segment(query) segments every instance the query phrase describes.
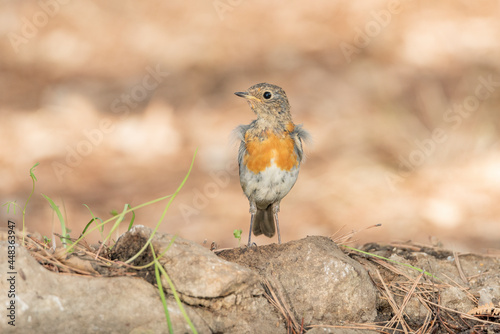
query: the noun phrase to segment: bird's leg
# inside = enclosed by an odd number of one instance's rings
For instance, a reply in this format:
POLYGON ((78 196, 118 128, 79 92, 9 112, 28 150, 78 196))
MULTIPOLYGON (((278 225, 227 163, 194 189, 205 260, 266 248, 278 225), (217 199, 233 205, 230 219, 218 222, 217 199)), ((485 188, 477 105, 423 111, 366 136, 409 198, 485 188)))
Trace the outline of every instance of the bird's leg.
POLYGON ((280 210, 280 203, 279 201, 273 204, 273 211, 274 219, 276 223, 278 238, 278 243, 281 244, 281 239, 279 226, 278 213, 280 210))
POLYGON ((255 215, 257 211, 256 205, 255 202, 251 201, 250 202, 250 208, 249 212, 251 213, 251 218, 249 231, 248 246, 249 248, 251 245, 251 238, 253 226, 255 215))

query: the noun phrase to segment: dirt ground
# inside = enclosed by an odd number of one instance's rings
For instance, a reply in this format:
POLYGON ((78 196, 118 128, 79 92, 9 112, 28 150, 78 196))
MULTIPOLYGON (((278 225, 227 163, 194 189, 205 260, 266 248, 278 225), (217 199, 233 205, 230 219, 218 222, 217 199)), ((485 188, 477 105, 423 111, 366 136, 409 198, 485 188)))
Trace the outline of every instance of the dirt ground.
MULTIPOLYGON (((472 254, 459 254, 443 249, 415 244, 385 245, 371 243, 363 246, 362 250, 371 253, 365 256, 355 251, 347 251, 350 256, 365 267, 380 293, 375 323, 356 322, 348 324, 308 324, 307 329, 318 328, 330 328, 338 331, 351 328, 356 329, 371 330, 382 333, 395 333, 399 331, 415 333, 500 333, 500 306, 497 295, 500 264, 498 257, 488 258, 472 254), (372 254, 393 260, 393 263, 375 258, 372 254), (460 268, 460 278, 455 274, 455 264, 460 268), (413 266, 413 270, 404 270, 407 265, 413 266), (420 273, 414 268, 425 269, 425 273, 420 273), (484 293, 490 289, 490 294, 484 293)), ((221 251, 218 255, 226 260, 246 266, 261 272, 269 263, 269 259, 280 257, 284 248, 277 245, 270 245, 260 248, 248 249, 240 248, 221 251)), ((321 294, 324 287, 318 287, 307 291, 312 294, 321 294)), ((354 295, 351 302, 356 302, 354 295)))
MULTIPOLYGON (((53 233, 62 233, 56 216, 41 193, 50 196, 62 210, 75 238, 92 217, 83 204, 89 205, 94 215, 105 219, 128 203, 133 206, 173 193, 185 175, 195 150, 199 149, 190 178, 169 209, 161 230, 209 245, 214 242, 221 248, 239 245, 232 232, 241 228, 245 239, 249 224, 248 203, 241 191, 235 165, 237 145, 231 143, 231 132, 238 124, 248 124, 254 117, 247 104, 232 94, 264 81, 282 86, 290 99, 295 123, 302 123, 312 136, 297 184, 282 202, 280 218, 283 241, 297 240, 308 235, 332 235, 361 229, 356 238, 359 244, 370 242, 420 242, 454 250, 483 252, 500 247, 500 197, 499 116, 500 90, 500 6, 498 1, 374 1, 363 3, 348 1, 302 3, 253 1, 135 2, 130 1, 84 2, 49 0, 0 3, 1 54, 0 59, 0 202, 14 201, 23 206, 32 188, 28 170, 38 161, 36 189, 26 209, 26 227, 51 238, 53 233), (366 230, 377 223, 383 226, 366 230)), ((136 211, 136 223, 154 227, 163 212, 165 202, 136 211)), ((4 206, 0 215, 21 224, 20 210, 7 212, 4 206)), ((256 238, 259 245, 277 242, 271 239, 256 238)))
MULTIPOLYGON (((262 333, 305 333, 328 332, 344 334, 353 333, 500 333, 500 306, 499 301, 500 257, 457 252, 422 244, 387 244, 369 243, 358 249, 338 247, 330 238, 315 236, 279 245, 247 246, 209 251, 190 241, 169 235, 158 235, 152 240, 156 254, 163 254, 162 264, 175 285, 181 300, 190 311, 191 316, 203 319, 196 327, 203 332, 218 332, 215 328, 224 328, 222 332, 239 333, 235 326, 247 324, 243 332, 262 333), (213 295, 214 287, 223 287, 219 294, 213 295), (244 291, 253 286, 251 295, 245 295, 244 291), (241 280, 243 268, 250 269, 241 280), (257 291, 263 288, 265 298, 257 291), (255 309, 255 304, 260 300, 260 306, 255 309), (208 325, 211 330, 201 330, 208 325)), ((23 267, 26 287, 20 292, 24 299, 37 294, 32 287, 40 279, 54 280, 73 277, 76 290, 83 283, 86 287, 101 281, 98 277, 109 277, 110 290, 114 279, 126 277, 141 277, 157 288, 154 267, 140 268, 149 265, 154 258, 148 249, 132 262, 126 260, 136 255, 150 236, 151 229, 137 227, 123 236, 112 248, 80 243, 70 255, 61 248, 54 251, 34 235, 27 238, 26 247, 37 261, 23 267), (58 276, 33 274, 39 263, 58 276)), ((159 297, 153 292, 146 303, 151 306, 159 303, 159 297)), ((121 323, 119 315, 104 312, 107 319, 121 323)), ((165 293, 171 297, 172 292, 164 281, 165 293)), ((62 299, 60 303, 75 302, 69 293, 69 301, 62 299)), ((124 294, 117 292, 117 300, 124 294)), ((128 284, 141 283, 134 280, 128 284)), ((79 314, 78 308, 71 311, 79 314)))

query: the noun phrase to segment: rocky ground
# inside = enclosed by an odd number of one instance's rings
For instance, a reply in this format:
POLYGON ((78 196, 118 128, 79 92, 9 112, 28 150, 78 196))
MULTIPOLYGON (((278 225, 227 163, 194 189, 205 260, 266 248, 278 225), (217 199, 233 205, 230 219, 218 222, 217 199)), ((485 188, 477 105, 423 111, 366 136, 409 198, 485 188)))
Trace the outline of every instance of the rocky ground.
MULTIPOLYGON (((176 300, 169 279, 173 284, 179 302, 198 333, 493 333, 500 332, 500 259, 496 257, 457 253, 423 245, 407 244, 390 245, 368 244, 359 250, 339 245, 327 237, 313 236, 279 245, 244 247, 211 251, 191 241, 165 234, 157 234, 151 239, 156 255, 164 253, 159 261, 168 274, 160 276, 175 334, 192 332, 176 300)), ((138 268, 154 260, 149 247, 132 261, 125 262, 138 253, 151 235, 151 229, 137 226, 121 236, 113 248, 88 246, 84 241, 69 254, 62 249, 52 250, 33 235, 26 237, 26 247, 16 245, 14 281, 1 280, 2 291, 15 288, 15 328, 5 321, 0 322, 1 333, 45 333, 64 332, 89 333, 167 333, 167 325, 158 290, 154 267, 138 268)), ((2 234, 1 247, 7 249, 7 234, 2 234)), ((7 268, 6 257, 1 257, 0 268, 7 268)))
MULTIPOLYGON (((168 213, 168 222, 160 229, 200 243, 214 241, 222 247, 237 247, 232 234, 235 229, 249 229, 248 201, 242 193, 235 165, 238 145, 231 145, 230 133, 238 124, 248 124, 255 117, 245 102, 232 94, 264 81, 280 85, 288 93, 295 121, 311 132, 312 142, 304 146, 307 158, 295 187, 281 203, 282 240, 297 240, 309 235, 331 235, 346 225, 347 232, 382 223, 382 227, 356 235, 361 243, 403 241, 444 244, 450 249, 481 252, 499 247, 500 150, 500 9, 498 1, 379 0, 366 2, 319 0, 314 3, 277 1, 169 1, 142 2, 118 0, 86 2, 50 0, 0 1, 0 143, 0 204, 13 200, 23 206, 33 186, 27 172, 38 161, 36 191, 26 209, 28 228, 50 238, 61 230, 52 210, 40 193, 50 196, 64 212, 68 226, 77 236, 92 217, 83 204, 89 205, 95 216, 105 219, 128 203, 133 206, 172 193, 184 176, 196 148, 198 153, 191 176, 168 213)), ((137 212, 137 222, 149 227, 162 209, 152 205, 137 212)), ((10 211, 7 216, 20 224, 22 217, 10 211)), ((256 239, 260 245, 277 241, 261 237, 256 239)))

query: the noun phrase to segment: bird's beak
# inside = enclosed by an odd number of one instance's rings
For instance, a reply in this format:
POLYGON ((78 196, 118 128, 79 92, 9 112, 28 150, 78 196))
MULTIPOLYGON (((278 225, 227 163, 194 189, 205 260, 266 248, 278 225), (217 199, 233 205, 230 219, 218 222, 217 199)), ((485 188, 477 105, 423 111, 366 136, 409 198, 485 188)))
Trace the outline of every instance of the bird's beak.
POLYGON ((242 97, 249 100, 259 100, 259 99, 252 95, 247 92, 235 92, 234 94, 240 97, 242 97))

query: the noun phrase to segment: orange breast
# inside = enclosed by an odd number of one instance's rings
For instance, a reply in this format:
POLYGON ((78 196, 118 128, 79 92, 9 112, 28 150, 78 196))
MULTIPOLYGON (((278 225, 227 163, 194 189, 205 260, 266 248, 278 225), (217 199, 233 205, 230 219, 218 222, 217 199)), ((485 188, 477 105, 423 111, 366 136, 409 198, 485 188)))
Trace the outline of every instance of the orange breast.
POLYGON ((245 136, 246 147, 247 151, 243 161, 248 169, 254 173, 258 173, 271 166, 272 160, 273 159, 276 166, 283 170, 289 171, 294 167, 298 166, 298 160, 294 148, 294 141, 289 135, 277 136, 274 132, 267 130, 264 141, 256 136, 251 136, 248 132, 245 136))

